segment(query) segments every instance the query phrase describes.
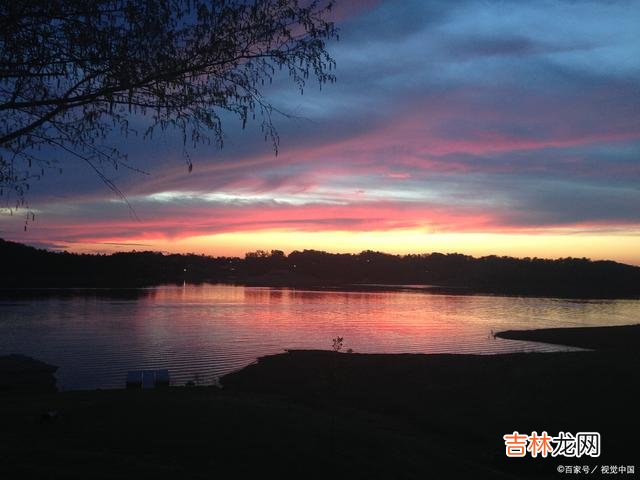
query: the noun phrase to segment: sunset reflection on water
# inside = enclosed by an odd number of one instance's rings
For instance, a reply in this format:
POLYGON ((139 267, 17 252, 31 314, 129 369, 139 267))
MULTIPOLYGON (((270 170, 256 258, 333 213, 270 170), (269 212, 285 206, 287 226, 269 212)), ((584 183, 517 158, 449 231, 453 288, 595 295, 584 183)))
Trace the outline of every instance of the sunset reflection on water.
POLYGON ((24 353, 59 366, 59 384, 64 388, 103 388, 122 387, 127 369, 168 368, 176 385, 194 379, 201 383, 211 383, 217 377, 251 363, 259 356, 281 352, 285 349, 329 349, 334 336, 344 336, 344 348, 357 352, 400 353, 462 353, 485 354, 524 351, 566 350, 566 347, 497 339, 491 334, 500 330, 550 327, 631 324, 640 320, 640 302, 636 300, 573 300, 473 295, 438 295, 415 291, 316 291, 204 284, 200 285, 166 286, 130 291, 78 291, 0 301, 0 353, 24 353))

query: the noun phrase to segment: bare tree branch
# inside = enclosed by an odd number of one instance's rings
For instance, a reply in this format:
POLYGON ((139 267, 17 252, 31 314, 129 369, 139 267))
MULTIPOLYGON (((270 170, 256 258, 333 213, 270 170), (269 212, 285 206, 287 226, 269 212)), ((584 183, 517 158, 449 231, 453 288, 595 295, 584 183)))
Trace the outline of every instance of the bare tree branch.
POLYGON ((137 171, 115 147, 98 147, 117 128, 125 135, 132 132, 128 122, 133 115, 148 120, 145 135, 150 137, 155 130, 175 129, 181 133, 185 144, 213 143, 221 147, 223 143, 222 111, 235 114, 244 124, 258 115, 266 138, 271 140, 277 154, 278 136, 271 115, 277 111, 264 96, 264 88, 282 72, 287 74, 301 92, 310 77, 314 77, 321 84, 334 81, 334 62, 326 48, 326 42, 337 37, 337 29, 326 17, 332 5, 332 0, 93 0, 50 0, 46 1, 0 0, 0 192, 11 192, 21 202, 32 180, 40 177, 59 160, 77 158, 89 164, 107 186, 124 199, 123 195, 104 172, 103 166, 130 168, 137 171))

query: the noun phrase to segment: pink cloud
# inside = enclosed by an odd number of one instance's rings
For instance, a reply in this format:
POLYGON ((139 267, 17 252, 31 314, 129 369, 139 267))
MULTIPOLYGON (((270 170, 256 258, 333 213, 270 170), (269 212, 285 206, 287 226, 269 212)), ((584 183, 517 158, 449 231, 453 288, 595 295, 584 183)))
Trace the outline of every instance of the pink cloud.
POLYGON ((177 205, 170 204, 141 213, 139 222, 113 218, 107 219, 85 218, 81 223, 78 219, 48 218, 33 227, 32 234, 38 238, 61 242, 98 243, 151 242, 155 240, 178 240, 196 236, 238 232, 257 232, 268 230, 291 230, 313 232, 347 231, 352 232, 387 231, 402 229, 424 229, 430 232, 452 232, 533 233, 544 231, 580 229, 585 230, 611 229, 617 226, 640 227, 631 223, 591 222, 569 223, 561 225, 517 225, 506 211, 478 207, 446 206, 422 203, 381 201, 377 202, 362 202, 345 205, 272 205, 216 206, 198 205, 181 208, 177 205))
MULTIPOLYGON (((171 190, 213 191, 223 189, 250 191, 302 191, 345 175, 379 175, 393 179, 407 178, 421 172, 432 173, 514 173, 532 171, 544 171, 550 167, 541 163, 495 162, 482 161, 483 157, 546 149, 564 149, 581 146, 627 142, 640 139, 640 120, 628 116, 628 109, 618 101, 622 91, 595 90, 560 98, 529 95, 519 101, 513 100, 526 95, 518 90, 505 91, 485 87, 457 89, 413 102, 411 106, 389 113, 383 125, 373 125, 364 133, 327 140, 322 143, 305 142, 305 146, 287 146, 277 158, 271 152, 236 158, 217 158, 196 163, 196 175, 188 175, 183 165, 173 166, 132 187, 129 193, 148 193, 171 190), (611 119, 602 123, 593 105, 607 103, 611 119), (501 95, 515 104, 500 108, 487 101, 501 95), (289 169, 289 176, 270 177, 270 172, 279 169, 289 169), (302 167, 296 171, 289 167, 302 167)), ((611 172, 638 173, 637 167, 611 165, 611 172)), ((574 158, 574 163, 563 165, 580 173, 590 173, 582 166, 580 158, 574 158)))

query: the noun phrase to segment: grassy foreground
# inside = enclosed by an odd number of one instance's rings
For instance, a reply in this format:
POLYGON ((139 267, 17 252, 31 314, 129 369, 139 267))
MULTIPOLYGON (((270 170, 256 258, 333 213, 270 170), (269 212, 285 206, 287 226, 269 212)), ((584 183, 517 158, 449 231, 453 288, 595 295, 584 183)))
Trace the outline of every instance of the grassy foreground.
POLYGON ((633 465, 637 457, 638 408, 640 353, 638 348, 581 352, 484 356, 462 355, 389 355, 345 354, 323 351, 295 351, 263 358, 255 364, 223 378, 224 388, 173 388, 151 391, 94 391, 23 395, 5 393, 0 399, 0 475, 4 478, 230 478, 266 477, 269 473, 284 478, 559 478, 556 465, 633 465), (542 458, 506 459, 502 434, 513 432, 599 431, 602 436, 602 457, 595 459, 542 458), (57 411, 55 418, 41 417, 47 411, 57 411))

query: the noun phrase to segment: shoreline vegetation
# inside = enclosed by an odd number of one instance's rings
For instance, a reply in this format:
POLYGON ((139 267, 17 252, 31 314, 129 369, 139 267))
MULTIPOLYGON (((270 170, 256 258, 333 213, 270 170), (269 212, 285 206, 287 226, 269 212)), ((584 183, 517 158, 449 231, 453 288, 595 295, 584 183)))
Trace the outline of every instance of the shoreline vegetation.
POLYGON ((371 290, 410 290, 449 294, 488 294, 595 299, 640 298, 640 267, 609 261, 593 261, 583 258, 544 259, 489 256, 476 258, 467 255, 438 253, 407 255, 393 255, 370 251, 353 254, 337 254, 312 250, 296 251, 286 255, 280 250, 248 252, 245 257, 214 257, 191 254, 165 254, 157 252, 124 252, 107 255, 54 252, 0 239, 0 257, 3 267, 0 277, 0 289, 6 295, 21 294, 26 291, 72 288, 104 288, 115 293, 119 290, 168 284, 199 283, 223 283, 240 285, 324 289, 371 290))
POLYGON ((25 394, 6 392, 0 395, 4 434, 0 441, 0 473, 26 476, 46 474, 58 478, 110 478, 126 476, 150 476, 187 475, 191 478, 210 478, 212 472, 244 478, 249 475, 276 473, 281 478, 326 478, 339 472, 339 478, 557 478, 557 465, 632 465, 637 457, 635 434, 640 427, 637 400, 640 389, 640 325, 620 327, 571 328, 501 332, 497 336, 593 348, 589 351, 490 355, 367 354, 293 350, 261 358, 255 363, 222 378, 223 387, 175 387, 146 391, 118 390, 25 394), (516 431, 523 433, 597 431, 602 435, 602 452, 600 458, 536 458, 510 459, 505 456, 502 435, 516 431))

